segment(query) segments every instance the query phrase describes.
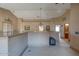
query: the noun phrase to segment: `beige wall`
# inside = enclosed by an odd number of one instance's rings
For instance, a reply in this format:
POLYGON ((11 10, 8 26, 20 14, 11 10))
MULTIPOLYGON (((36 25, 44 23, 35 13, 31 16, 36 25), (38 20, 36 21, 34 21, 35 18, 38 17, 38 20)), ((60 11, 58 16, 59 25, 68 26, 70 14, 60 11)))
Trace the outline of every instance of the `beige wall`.
MULTIPOLYGON (((23 28, 22 30, 24 31, 24 26, 27 26, 30 25, 30 31, 38 31, 39 30, 39 24, 40 24, 40 22, 36 22, 35 20, 34 22, 23 22, 22 25, 20 26, 20 28, 23 28), (21 27, 23 25, 23 27, 21 27)), ((51 25, 50 22, 41 22, 43 25, 44 26, 44 30, 45 30, 46 25, 51 25)), ((20 23, 21 24, 21 23, 20 23)))
MULTIPOLYGON (((40 22, 38 21, 30 21, 22 22, 20 18, 18 24, 18 30, 21 31, 19 32, 24 31, 24 26, 26 26, 30 25, 30 31, 38 31, 39 30, 39 26, 40 22)), ((46 25, 50 25, 50 31, 54 31, 55 29, 55 25, 63 25, 63 21, 41 21, 41 23, 42 23, 44 27, 44 32, 46 29, 46 25)), ((58 19, 57 18, 57 20, 58 20, 58 19)))
POLYGON ((75 32, 79 32, 79 4, 72 4, 71 12, 70 17, 70 45, 74 48, 78 50, 79 50, 79 34, 75 34, 75 32))
POLYGON ((13 31, 16 31, 17 29, 17 17, 10 12, 10 11, 6 9, 0 8, 0 31, 2 31, 2 24, 6 18, 9 18, 13 27, 13 31))
POLYGON ((73 4, 71 10, 70 23, 70 27, 71 25, 70 29, 70 33, 73 35, 76 35, 74 33, 77 31, 79 31, 79 4, 77 5, 73 4))

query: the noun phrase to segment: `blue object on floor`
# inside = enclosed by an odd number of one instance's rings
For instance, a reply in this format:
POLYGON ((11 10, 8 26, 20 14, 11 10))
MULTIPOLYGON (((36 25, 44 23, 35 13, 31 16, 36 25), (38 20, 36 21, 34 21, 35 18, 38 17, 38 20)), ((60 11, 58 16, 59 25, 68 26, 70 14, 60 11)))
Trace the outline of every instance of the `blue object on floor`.
POLYGON ((49 37, 49 45, 52 45, 50 46, 55 45, 56 45, 56 39, 53 37, 49 37))

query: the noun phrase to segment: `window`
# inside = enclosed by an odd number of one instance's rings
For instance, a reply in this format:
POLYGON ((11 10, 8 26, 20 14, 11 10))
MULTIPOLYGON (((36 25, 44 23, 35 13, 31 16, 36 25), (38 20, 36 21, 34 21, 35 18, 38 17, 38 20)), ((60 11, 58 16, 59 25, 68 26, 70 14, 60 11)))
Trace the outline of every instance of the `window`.
POLYGON ((58 32, 60 31, 60 25, 56 25, 55 27, 55 31, 58 32))
POLYGON ((13 30, 12 27, 13 26, 9 23, 3 23, 3 35, 8 36, 6 35, 11 35, 13 30))

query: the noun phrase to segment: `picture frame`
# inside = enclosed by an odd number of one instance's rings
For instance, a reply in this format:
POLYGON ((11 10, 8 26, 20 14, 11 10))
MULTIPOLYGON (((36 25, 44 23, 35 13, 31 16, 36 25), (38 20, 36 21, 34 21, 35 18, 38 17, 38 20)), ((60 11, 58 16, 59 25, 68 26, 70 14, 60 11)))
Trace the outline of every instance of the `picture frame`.
POLYGON ((26 25, 28 26, 24 26, 24 30, 30 30, 30 25, 26 25))
POLYGON ((46 25, 46 31, 50 31, 50 25, 46 25))

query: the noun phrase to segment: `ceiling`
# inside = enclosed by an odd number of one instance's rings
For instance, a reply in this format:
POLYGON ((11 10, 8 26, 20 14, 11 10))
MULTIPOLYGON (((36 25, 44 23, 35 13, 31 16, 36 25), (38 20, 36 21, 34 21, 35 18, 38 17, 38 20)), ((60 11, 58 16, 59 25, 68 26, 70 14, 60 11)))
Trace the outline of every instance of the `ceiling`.
POLYGON ((28 20, 39 19, 37 20, 41 19, 44 19, 45 20, 58 17, 64 14, 64 12, 68 9, 70 9, 71 4, 67 3, 0 3, 0 7, 5 8, 9 10, 15 15, 19 18, 23 18, 23 19, 28 20), (41 11, 40 9, 41 7, 41 11))

